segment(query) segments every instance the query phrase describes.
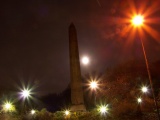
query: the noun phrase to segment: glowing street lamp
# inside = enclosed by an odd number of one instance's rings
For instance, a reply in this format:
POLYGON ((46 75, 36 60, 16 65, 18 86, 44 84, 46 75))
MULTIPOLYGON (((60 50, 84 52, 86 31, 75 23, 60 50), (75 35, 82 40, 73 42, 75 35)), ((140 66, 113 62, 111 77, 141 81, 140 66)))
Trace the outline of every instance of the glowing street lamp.
POLYGON ((14 105, 10 102, 5 102, 3 106, 3 110, 6 112, 10 112, 15 111, 15 109, 14 105))
POLYGON ((136 26, 141 26, 142 25, 144 21, 143 16, 139 15, 135 16, 132 20, 132 23, 136 26))
MULTIPOLYGON (((147 56, 145 50, 144 44, 142 40, 142 38, 140 38, 141 43, 143 52, 146 65, 147 70, 150 83, 151 88, 154 101, 157 111, 158 119, 160 120, 159 111, 157 102, 155 97, 153 85, 150 72, 148 62, 147 56)), ((132 20, 132 24, 136 27, 139 27, 143 25, 144 19, 142 15, 136 15, 138 16, 134 16, 132 20)), ((148 89, 145 89, 147 88, 143 89, 145 91, 148 89)))
POLYGON ((94 101, 96 105, 96 91, 98 88, 98 81, 94 80, 93 80, 89 82, 89 85, 90 89, 94 91, 94 95, 95 99, 94 97, 95 101, 94 101))
POLYGON ((12 104, 10 103, 6 103, 4 106, 6 110, 10 110, 12 106, 12 104))
POLYGON ((100 105, 98 109, 100 113, 104 115, 105 114, 108 112, 108 105, 101 105, 101 107, 100 105))
POLYGON ((30 97, 30 93, 31 95, 30 90, 26 89, 25 89, 21 91, 21 94, 23 98, 27 98, 30 97))
POLYGON ((67 120, 71 118, 70 117, 71 114, 69 110, 64 110, 64 115, 66 120, 67 118, 67 120))
POLYGON ((143 93, 147 93, 148 92, 148 88, 145 86, 144 85, 141 89, 141 90, 143 93))
POLYGON ((97 81, 91 81, 89 85, 90 85, 90 88, 96 90, 98 88, 98 84, 97 81))
POLYGON ((70 111, 69 110, 65 110, 65 112, 64 112, 67 117, 70 113, 70 111))
POLYGON ((138 103, 141 103, 142 101, 141 97, 140 99, 139 97, 137 100, 138 103))
POLYGON ((31 110, 30 114, 31 112, 31 115, 33 115, 37 112, 35 110, 31 110))
MULTIPOLYGON (((26 99, 27 100, 31 97, 32 99, 31 94, 31 89, 25 88, 22 90, 21 91, 19 94, 20 94, 20 98, 22 98, 24 103, 23 104, 22 109, 22 113, 23 115, 26 111, 26 106, 27 108, 26 103, 27 105, 26 101, 27 103, 26 99)), ((33 111, 32 110, 32 112, 33 112, 33 111)))

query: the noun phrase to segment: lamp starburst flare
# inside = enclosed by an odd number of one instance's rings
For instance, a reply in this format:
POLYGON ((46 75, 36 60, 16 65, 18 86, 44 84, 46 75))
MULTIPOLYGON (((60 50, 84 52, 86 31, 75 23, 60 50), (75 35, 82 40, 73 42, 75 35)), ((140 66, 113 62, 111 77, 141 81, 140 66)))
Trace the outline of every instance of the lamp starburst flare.
POLYGON ((140 99, 139 97, 137 100, 138 103, 141 103, 142 101, 141 97, 140 99))
POLYGON ((90 84, 89 84, 91 89, 97 89, 98 88, 98 84, 97 81, 91 81, 90 84))
POLYGON ((12 102, 8 101, 5 101, 3 105, 2 106, 2 110, 5 112, 14 112, 15 111, 15 107, 12 102))
POLYGON ((132 22, 134 26, 141 26, 143 24, 144 20, 143 16, 141 15, 137 15, 133 17, 132 22))
POLYGON ((70 111, 69 110, 65 110, 64 112, 67 117, 70 113, 70 111))
POLYGON ((23 98, 28 98, 30 95, 30 90, 26 89, 25 89, 21 91, 21 94, 23 98))
POLYGON ((109 111, 108 106, 109 105, 101 105, 99 107, 98 105, 98 110, 102 115, 106 115, 104 114, 108 113, 108 109, 109 111))
POLYGON ((144 85, 141 89, 142 92, 144 93, 148 92, 148 88, 145 86, 144 85))
POLYGON ((32 109, 31 112, 32 116, 33 115, 37 112, 36 111, 32 109))

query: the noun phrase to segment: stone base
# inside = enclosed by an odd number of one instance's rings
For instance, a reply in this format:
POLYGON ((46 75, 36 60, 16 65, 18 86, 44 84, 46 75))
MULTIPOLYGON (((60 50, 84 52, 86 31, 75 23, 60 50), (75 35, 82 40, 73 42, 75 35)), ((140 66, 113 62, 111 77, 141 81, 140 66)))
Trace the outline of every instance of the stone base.
POLYGON ((84 104, 79 104, 81 105, 72 105, 70 110, 73 111, 81 111, 86 112, 86 106, 85 108, 84 104))

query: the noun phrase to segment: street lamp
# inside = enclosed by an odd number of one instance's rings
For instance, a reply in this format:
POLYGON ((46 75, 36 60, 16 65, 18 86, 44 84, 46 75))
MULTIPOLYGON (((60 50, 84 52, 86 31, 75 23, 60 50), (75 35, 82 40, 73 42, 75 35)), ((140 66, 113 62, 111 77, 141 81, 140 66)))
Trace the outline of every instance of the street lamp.
MULTIPOLYGON (((151 88, 154 101, 157 111, 158 119, 160 120, 159 111, 156 99, 155 97, 153 85, 150 72, 147 58, 144 45, 141 37, 140 39, 141 43, 143 52, 146 65, 147 70, 150 83, 151 88)), ((132 20, 132 24, 136 27, 141 27, 142 23, 143 25, 144 19, 142 15, 137 15, 135 16, 134 16, 132 20)), ((146 92, 146 89, 145 90, 146 92)))
POLYGON ((141 26, 142 25, 144 21, 143 16, 139 15, 137 15, 132 19, 132 23, 136 26, 141 26))
POLYGON ((67 117, 70 113, 70 111, 69 110, 65 110, 65 112, 64 112, 67 117))
POLYGON ((98 109, 100 113, 104 115, 105 114, 107 113, 109 109, 108 110, 108 105, 101 105, 101 107, 100 105, 98 109))
POLYGON ((98 88, 98 81, 94 80, 92 80, 91 82, 90 80, 89 87, 92 88, 90 89, 94 91, 95 97, 95 104, 96 102, 96 91, 98 88))
POLYGON ((36 112, 33 108, 30 113, 32 114, 30 115, 34 115, 36 112))
MULTIPOLYGON (((26 106, 27 102, 26 104, 26 98, 28 100, 31 96, 31 89, 25 88, 22 90, 21 89, 20 96, 22 99, 23 97, 23 103, 24 101, 22 109, 22 114, 24 114, 26 110, 26 106)), ((33 111, 32 110, 32 112, 33 112, 33 111)))
POLYGON ((30 93, 31 95, 30 90, 26 89, 25 89, 21 91, 21 94, 24 99, 30 97, 30 93))
POLYGON ((96 90, 98 88, 98 84, 97 81, 91 81, 89 85, 90 85, 90 87, 92 90, 96 90))
POLYGON ((137 98, 137 102, 140 103, 142 102, 142 99, 141 98, 137 98))
POLYGON ((15 111, 15 107, 11 102, 7 101, 3 104, 3 111, 7 112, 11 112, 15 111))
POLYGON ((148 88, 145 86, 144 85, 141 89, 141 90, 143 93, 147 93, 148 92, 148 88))
POLYGON ((4 108, 7 112, 8 111, 12 108, 12 104, 10 103, 5 103, 4 108))
POLYGON ((69 112, 71 111, 67 109, 63 111, 64 113, 64 114, 66 120, 70 119, 71 112, 69 112))

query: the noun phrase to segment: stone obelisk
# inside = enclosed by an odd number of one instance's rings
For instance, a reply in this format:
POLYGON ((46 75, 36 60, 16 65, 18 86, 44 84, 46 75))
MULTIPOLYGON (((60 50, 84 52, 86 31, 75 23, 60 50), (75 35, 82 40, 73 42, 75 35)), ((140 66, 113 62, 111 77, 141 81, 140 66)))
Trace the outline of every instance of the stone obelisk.
POLYGON ((69 27, 69 47, 70 63, 70 69, 71 85, 71 103, 72 101, 71 111, 86 111, 86 108, 84 104, 83 92, 82 85, 81 72, 80 68, 79 53, 78 47, 77 34, 76 29, 73 23, 71 23, 69 27))

